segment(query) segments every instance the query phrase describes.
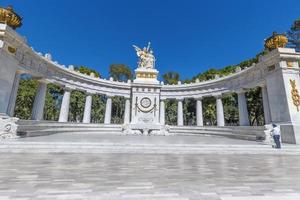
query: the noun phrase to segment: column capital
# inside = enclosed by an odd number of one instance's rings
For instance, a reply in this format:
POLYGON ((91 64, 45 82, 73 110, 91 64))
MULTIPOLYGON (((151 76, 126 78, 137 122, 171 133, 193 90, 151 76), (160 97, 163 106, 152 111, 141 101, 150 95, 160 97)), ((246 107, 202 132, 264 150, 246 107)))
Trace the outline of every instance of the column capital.
POLYGON ((68 85, 64 85, 63 88, 65 91, 69 91, 70 92, 76 89, 75 86, 68 85))
POLYGON ((86 90, 85 93, 87 95, 95 95, 97 93, 95 92, 90 90, 86 90))
POLYGON ((44 83, 47 84, 51 82, 47 79, 43 78, 41 78, 33 77, 33 80, 36 80, 40 83, 44 83))
POLYGON ((179 101, 183 101, 184 99, 184 97, 176 97, 176 100, 179 101))
POLYGON ((197 96, 193 98, 196 100, 203 100, 204 97, 202 96, 197 96))
POLYGON ((223 98, 222 97, 222 93, 216 93, 211 95, 217 99, 223 98))
POLYGON ((246 93, 247 91, 247 89, 242 88, 240 89, 234 90, 234 92, 238 94, 241 93, 246 93))
POLYGON ((105 94, 107 98, 111 98, 115 96, 116 95, 110 94, 105 94))
POLYGON ((130 100, 132 98, 129 96, 122 96, 126 99, 124 100, 130 100))

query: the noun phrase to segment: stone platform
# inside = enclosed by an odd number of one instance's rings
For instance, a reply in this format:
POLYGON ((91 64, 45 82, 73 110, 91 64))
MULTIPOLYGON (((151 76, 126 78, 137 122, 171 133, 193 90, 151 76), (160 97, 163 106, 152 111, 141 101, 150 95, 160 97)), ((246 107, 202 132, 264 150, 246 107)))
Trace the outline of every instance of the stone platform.
POLYGON ((184 135, 162 136, 150 136, 128 135, 95 134, 69 133, 62 133, 36 137, 27 137, 16 140, 10 140, 2 141, 0 147, 0 152, 10 152, 19 153, 23 152, 32 153, 64 153, 129 153, 152 154, 272 154, 277 155, 281 154, 290 155, 300 155, 300 145, 291 145, 285 144, 281 150, 274 149, 269 146, 261 142, 233 139, 219 136, 201 135, 184 135))

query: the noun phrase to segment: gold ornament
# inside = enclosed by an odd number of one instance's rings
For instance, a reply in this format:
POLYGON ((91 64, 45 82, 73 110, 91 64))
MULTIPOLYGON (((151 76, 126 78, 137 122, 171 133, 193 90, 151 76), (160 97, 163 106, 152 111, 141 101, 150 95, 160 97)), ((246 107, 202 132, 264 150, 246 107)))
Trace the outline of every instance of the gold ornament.
POLYGON ((16 52, 16 48, 9 46, 8 47, 8 51, 13 54, 17 53, 16 52))
POLYGON ((287 61, 287 66, 288 68, 292 68, 294 64, 294 62, 291 62, 287 61))
POLYGON ((286 47, 286 46, 288 42, 288 41, 287 37, 283 34, 278 34, 275 32, 273 32, 273 35, 265 40, 265 45, 264 45, 266 49, 268 49, 270 51, 278 48, 282 48, 286 47))
POLYGON ((298 91, 296 87, 296 82, 295 80, 291 80, 290 78, 290 83, 292 88, 291 92, 294 105, 297 107, 297 111, 299 112, 300 100, 300 96, 298 91))
POLYGON ((6 8, 4 8, 0 7, 0 23, 2 23, 6 24, 12 28, 15 29, 22 26, 22 18, 14 12, 12 7, 10 6, 6 8))

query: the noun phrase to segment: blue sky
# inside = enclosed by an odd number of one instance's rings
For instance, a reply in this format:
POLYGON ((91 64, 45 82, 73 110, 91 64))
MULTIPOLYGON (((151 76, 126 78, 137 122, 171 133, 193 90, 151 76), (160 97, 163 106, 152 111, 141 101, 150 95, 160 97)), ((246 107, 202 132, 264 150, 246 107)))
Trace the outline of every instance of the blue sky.
POLYGON ((180 73, 182 79, 189 78, 212 67, 221 68, 227 65, 236 64, 243 60, 254 56, 263 49, 263 40, 269 36, 273 31, 284 32, 289 29, 294 20, 300 17, 300 0, 223 0, 147 0, 49 0, 1 0, 1 6, 13 5, 15 11, 23 17, 23 26, 17 31, 27 38, 29 43, 34 49, 43 53, 50 52, 55 60, 62 64, 84 65, 98 70, 103 76, 108 77, 108 66, 113 63, 123 63, 135 70, 137 59, 132 45, 145 46, 150 40, 157 60, 156 66, 161 74, 170 71, 176 71, 180 73))

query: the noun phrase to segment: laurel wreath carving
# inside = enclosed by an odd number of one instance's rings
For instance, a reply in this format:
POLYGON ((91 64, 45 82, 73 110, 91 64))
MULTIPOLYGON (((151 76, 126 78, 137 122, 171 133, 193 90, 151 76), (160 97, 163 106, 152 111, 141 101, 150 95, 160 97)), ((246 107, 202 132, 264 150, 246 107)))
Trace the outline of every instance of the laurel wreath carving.
POLYGON ((293 101, 293 104, 297 107, 297 111, 299 112, 300 100, 300 96, 297 88, 296 87, 296 82, 295 80, 291 80, 290 78, 290 83, 292 88, 291 92, 293 101))

